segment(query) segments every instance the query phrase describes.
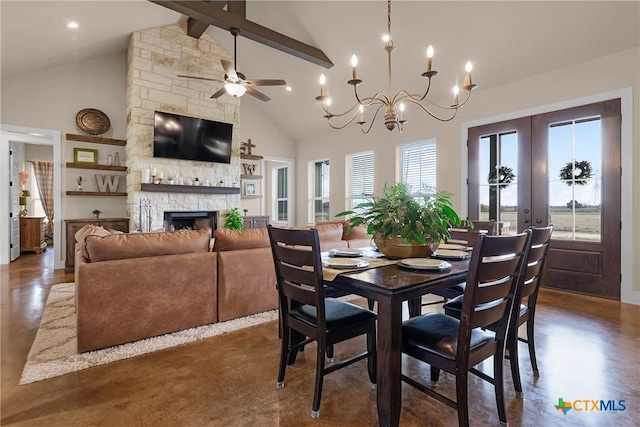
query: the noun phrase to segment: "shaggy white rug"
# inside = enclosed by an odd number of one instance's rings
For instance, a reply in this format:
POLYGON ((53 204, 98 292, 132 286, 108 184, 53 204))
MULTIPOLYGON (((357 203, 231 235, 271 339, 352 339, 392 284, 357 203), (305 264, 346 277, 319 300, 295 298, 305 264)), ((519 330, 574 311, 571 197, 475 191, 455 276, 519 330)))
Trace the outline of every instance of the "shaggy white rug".
POLYGON ((75 283, 65 283, 52 286, 45 307, 41 323, 30 351, 19 384, 27 384, 100 365, 207 338, 277 319, 277 310, 274 310, 224 322, 202 326, 104 349, 80 354, 77 354, 75 300, 75 283))

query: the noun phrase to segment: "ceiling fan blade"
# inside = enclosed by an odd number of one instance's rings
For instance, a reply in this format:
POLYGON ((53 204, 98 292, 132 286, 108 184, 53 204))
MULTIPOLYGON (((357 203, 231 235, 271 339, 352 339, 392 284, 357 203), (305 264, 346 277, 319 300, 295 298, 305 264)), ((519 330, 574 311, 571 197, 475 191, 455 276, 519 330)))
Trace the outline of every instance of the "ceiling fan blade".
POLYGON ((201 80, 212 81, 224 83, 224 81, 217 79, 201 77, 184 75, 177 75, 177 77, 189 78, 201 80))
POLYGON ((265 102, 269 101, 272 98, 270 98, 264 94, 249 86, 246 87, 247 93, 265 102))
POLYGON ((254 86, 278 86, 287 85, 286 81, 285 80, 277 79, 255 79, 253 80, 247 80, 246 82, 254 86))
POLYGON ((213 99, 217 98, 226 93, 226 91, 224 87, 223 87, 213 94, 210 98, 213 99))
POLYGON ((221 62, 222 65, 224 70, 228 77, 232 78, 233 79, 238 79, 238 77, 233 65, 230 61, 222 59, 221 62))

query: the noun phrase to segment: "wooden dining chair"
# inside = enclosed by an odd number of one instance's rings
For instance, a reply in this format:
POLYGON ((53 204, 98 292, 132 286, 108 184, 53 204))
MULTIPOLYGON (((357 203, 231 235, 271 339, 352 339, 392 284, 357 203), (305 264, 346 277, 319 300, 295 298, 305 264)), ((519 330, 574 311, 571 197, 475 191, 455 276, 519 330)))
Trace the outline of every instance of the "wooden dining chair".
MULTIPOLYGON (((534 331, 536 303, 542 274, 554 225, 546 227, 536 228, 530 227, 531 234, 530 245, 524 269, 518 280, 514 301, 514 308, 512 312, 507 335, 507 343, 514 387, 517 397, 522 397, 523 393, 519 369, 518 340, 527 343, 534 377, 539 376, 535 348, 534 331), (518 336, 519 327, 526 323, 526 339, 518 336)), ((464 296, 460 296, 453 299, 444 305, 445 314, 460 318, 464 296)), ((489 325, 488 330, 496 330, 496 325, 489 325)))
POLYGON ((456 397, 455 401, 420 382, 403 374, 402 379, 410 385, 458 411, 459 426, 469 426, 468 397, 468 372, 472 373, 494 385, 500 425, 507 425, 503 380, 503 360, 506 334, 518 278, 528 251, 530 231, 512 236, 480 236, 471 256, 460 320, 442 313, 425 314, 402 322, 402 350, 406 354, 430 365, 432 385, 438 382, 441 369, 456 377, 456 397), (493 377, 475 368, 482 361, 493 356, 493 377), (495 332, 482 330, 490 325, 497 325, 495 332))
POLYGON ((297 230, 276 228, 269 225, 268 230, 275 267, 279 297, 280 323, 282 333, 280 365, 277 382, 277 389, 283 388, 286 366, 295 362, 298 350, 315 340, 317 344, 315 387, 311 418, 318 418, 324 376, 339 369, 366 358, 368 359, 368 372, 371 383, 376 384, 376 314, 371 311, 341 300, 325 296, 318 231, 314 228, 306 230, 297 230), (325 366, 325 356, 333 357, 333 345, 364 334, 367 336, 367 351, 338 362, 325 366))
POLYGON ((450 237, 447 241, 447 243, 458 244, 465 246, 473 246, 477 234, 495 235, 496 228, 496 224, 495 220, 467 220, 471 225, 466 227, 460 226, 452 227, 449 229, 450 237))
MULTIPOLYGON (((467 227, 461 226, 453 227, 448 230, 451 236, 446 243, 458 244, 467 247, 473 247, 476 241, 477 236, 481 234, 490 236, 495 235, 496 228, 495 225, 495 220, 479 221, 481 220, 467 220, 471 224, 467 227)), ((465 281, 447 288, 435 289, 429 293, 443 298, 435 301, 422 302, 421 307, 440 304, 444 304, 451 299, 463 294, 466 286, 465 281)))

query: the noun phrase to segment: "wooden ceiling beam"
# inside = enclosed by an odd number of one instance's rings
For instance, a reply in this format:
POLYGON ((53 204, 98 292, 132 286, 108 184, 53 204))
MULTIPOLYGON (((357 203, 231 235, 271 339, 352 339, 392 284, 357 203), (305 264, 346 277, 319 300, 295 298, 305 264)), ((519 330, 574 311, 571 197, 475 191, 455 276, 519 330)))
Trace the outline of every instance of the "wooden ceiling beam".
MULTIPOLYGON (((187 34, 191 37, 196 38, 200 38, 209 26, 209 24, 199 21, 196 19, 189 17, 187 24, 187 34)), ((207 2, 221 9, 228 5, 226 0, 221 1, 209 1, 207 2)), ((230 3, 235 3, 234 1, 230 3)))
POLYGON ((229 1, 227 7, 227 11, 243 18, 246 18, 246 0, 231 0, 233 1, 229 1))
MULTIPOLYGON (((232 28, 240 29, 240 35, 244 37, 313 63, 329 69, 334 65, 322 50, 304 43, 248 20, 243 16, 224 10, 204 1, 156 0, 149 1, 183 14, 203 23, 221 28, 228 31, 232 28)), ((243 9, 239 4, 238 8, 243 9)))

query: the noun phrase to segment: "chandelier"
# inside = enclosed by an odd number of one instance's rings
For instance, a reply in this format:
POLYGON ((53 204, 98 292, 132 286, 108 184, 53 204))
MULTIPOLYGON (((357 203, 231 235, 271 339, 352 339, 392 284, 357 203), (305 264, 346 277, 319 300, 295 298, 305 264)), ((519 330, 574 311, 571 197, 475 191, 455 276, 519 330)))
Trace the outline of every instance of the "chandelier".
POLYGON ((361 131, 366 134, 370 131, 381 109, 385 107, 384 116, 384 123, 388 130, 393 131, 397 125, 399 132, 403 131, 403 126, 407 121, 404 117, 405 104, 413 104, 435 119, 442 121, 450 121, 456 116, 457 110, 469 100, 472 91, 476 86, 471 79, 472 64, 468 60, 465 67, 466 71, 462 87, 467 93, 461 103, 458 98, 460 88, 457 83, 453 88, 453 104, 447 105, 438 103, 427 96, 431 87, 432 78, 439 73, 432 69, 434 50, 430 44, 427 49, 427 69, 421 76, 428 80, 424 94, 416 94, 401 90, 393 95, 392 86, 392 61, 391 56, 394 46, 391 36, 391 0, 388 0, 387 21, 387 33, 383 35, 384 47, 388 57, 388 88, 387 95, 378 91, 375 95, 361 98, 358 93, 357 88, 363 81, 357 78, 357 58, 354 54, 351 59, 352 71, 352 78, 346 83, 353 86, 356 103, 346 111, 339 113, 333 113, 329 111, 331 104, 331 99, 327 94, 326 79, 323 73, 320 77, 320 95, 314 98, 321 102, 329 126, 334 129, 342 129, 358 119, 356 123, 360 125, 361 131), (367 115, 373 115, 368 125, 365 117, 368 110, 374 111, 367 115), (342 123, 338 125, 334 119, 343 118, 342 123))

